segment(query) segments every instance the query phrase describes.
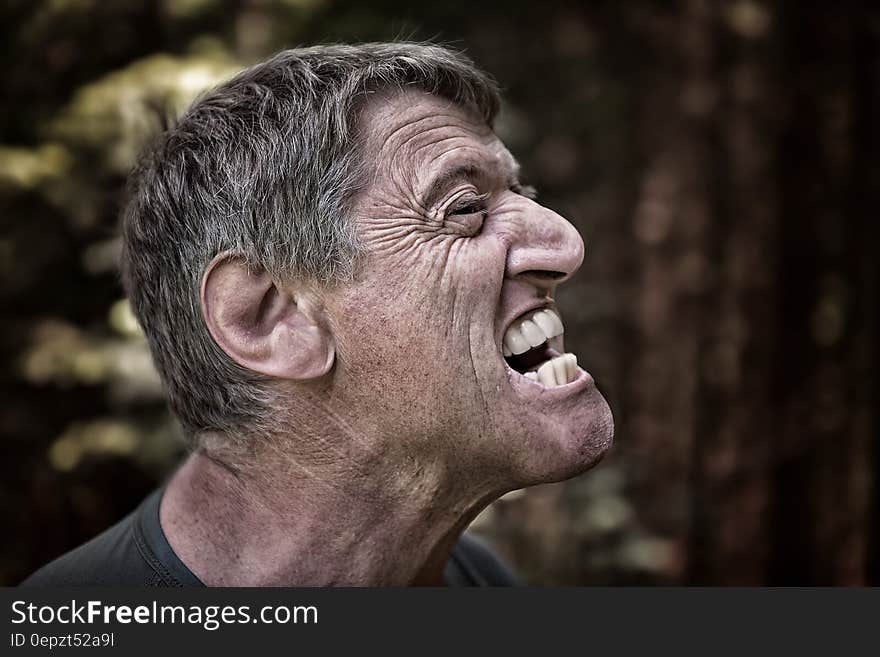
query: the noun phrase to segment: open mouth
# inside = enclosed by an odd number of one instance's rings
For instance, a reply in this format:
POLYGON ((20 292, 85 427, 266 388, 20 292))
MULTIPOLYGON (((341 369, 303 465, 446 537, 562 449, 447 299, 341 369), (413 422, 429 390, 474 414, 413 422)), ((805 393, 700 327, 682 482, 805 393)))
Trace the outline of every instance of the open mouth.
POLYGON ((515 321, 504 334, 502 351, 505 361, 509 367, 527 379, 546 387, 555 387, 564 385, 573 381, 578 377, 578 368, 576 356, 570 353, 561 353, 551 345, 551 341, 561 349, 561 337, 564 332, 563 324, 558 314, 550 309, 542 309, 528 313, 515 321))

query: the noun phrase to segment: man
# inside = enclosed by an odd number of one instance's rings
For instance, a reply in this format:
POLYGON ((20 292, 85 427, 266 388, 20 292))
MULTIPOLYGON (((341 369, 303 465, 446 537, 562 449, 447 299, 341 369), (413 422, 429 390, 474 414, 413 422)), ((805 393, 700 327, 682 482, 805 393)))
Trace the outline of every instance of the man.
POLYGON ((436 46, 392 43, 292 49, 246 71, 198 100, 146 155, 135 173, 124 221, 123 273, 127 291, 193 452, 176 473, 129 518, 33 575, 26 584, 233 585, 362 585, 509 584, 514 580, 487 548, 461 533, 482 508, 510 490, 572 477, 597 463, 612 442, 613 424, 609 408, 590 377, 563 348, 563 327, 553 300, 554 290, 577 270, 583 258, 583 240, 562 217, 536 203, 519 179, 517 163, 491 130, 500 103, 494 83, 461 55, 436 46))

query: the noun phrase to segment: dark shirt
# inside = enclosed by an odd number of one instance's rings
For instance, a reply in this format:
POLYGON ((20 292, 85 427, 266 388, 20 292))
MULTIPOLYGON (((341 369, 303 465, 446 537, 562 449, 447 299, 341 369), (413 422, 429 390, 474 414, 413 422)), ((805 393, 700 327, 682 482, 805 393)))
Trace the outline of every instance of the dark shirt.
MULTIPOLYGON (((201 582, 178 557, 169 544, 159 522, 159 508, 162 492, 161 488, 153 493, 132 513, 88 542, 56 559, 27 578, 21 585, 34 587, 99 586, 171 587, 204 586, 201 582)), ((444 579, 448 586, 515 586, 517 582, 511 572, 485 544, 471 535, 465 534, 459 539, 445 568, 444 579)))

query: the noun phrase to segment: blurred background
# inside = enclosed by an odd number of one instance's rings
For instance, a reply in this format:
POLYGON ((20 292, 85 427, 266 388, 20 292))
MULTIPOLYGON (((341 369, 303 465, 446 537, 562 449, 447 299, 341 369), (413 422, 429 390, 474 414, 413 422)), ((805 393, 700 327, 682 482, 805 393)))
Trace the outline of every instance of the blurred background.
POLYGON ((577 2, 436 2, 417 9, 400 0, 237 0, 4 0, 0 14, 0 297, 2 304, 0 391, 0 521, 0 584, 15 584, 37 567, 95 534, 130 511, 172 468, 183 452, 142 336, 122 295, 117 274, 117 218, 127 171, 143 139, 156 130, 155 107, 183 108, 198 92, 280 48, 323 42, 430 38, 461 48, 499 80, 507 102, 497 129, 546 203, 576 223, 589 245, 585 266, 560 295, 569 344, 592 373, 615 411, 616 445, 604 462, 582 478, 505 497, 473 523, 531 584, 880 585, 880 448, 878 444, 878 265, 880 9, 867 3, 781 0, 577 2))

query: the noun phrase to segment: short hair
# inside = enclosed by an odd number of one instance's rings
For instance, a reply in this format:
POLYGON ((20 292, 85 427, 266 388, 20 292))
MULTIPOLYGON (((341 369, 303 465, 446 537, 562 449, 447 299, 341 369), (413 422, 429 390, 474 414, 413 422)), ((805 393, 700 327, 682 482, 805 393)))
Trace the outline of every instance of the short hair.
POLYGON ((264 271, 277 282, 301 280, 327 286, 352 279, 360 253, 356 230, 350 215, 352 198, 366 184, 357 122, 365 100, 374 91, 416 89, 444 98, 471 110, 491 127, 500 105, 496 83, 461 53, 437 45, 400 42, 318 46, 284 51, 248 69, 202 96, 145 151, 130 178, 128 199, 122 214, 123 234, 122 279, 134 313, 146 335, 171 406, 191 446, 197 446, 199 434, 218 431, 239 447, 247 447, 255 437, 277 433, 277 405, 270 379, 237 364, 211 339, 200 308, 200 283, 207 265, 218 254, 230 250, 254 271, 264 271))

